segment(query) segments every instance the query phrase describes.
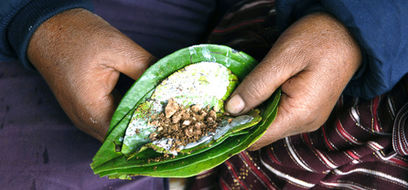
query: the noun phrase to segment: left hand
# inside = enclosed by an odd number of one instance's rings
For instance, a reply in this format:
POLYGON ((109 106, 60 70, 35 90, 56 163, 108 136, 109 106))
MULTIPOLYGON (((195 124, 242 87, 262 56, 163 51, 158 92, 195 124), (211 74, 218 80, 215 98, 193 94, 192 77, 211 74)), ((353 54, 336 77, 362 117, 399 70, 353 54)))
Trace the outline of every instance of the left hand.
POLYGON ((278 115, 266 132, 249 150, 255 150, 288 136, 316 130, 326 121, 343 90, 361 64, 361 53, 357 44, 342 24, 331 16, 324 13, 314 13, 299 20, 286 30, 279 38, 264 59, 242 82, 233 93, 226 105, 226 110, 235 115, 244 113, 258 105, 270 97, 280 85, 283 92, 278 110, 278 115))

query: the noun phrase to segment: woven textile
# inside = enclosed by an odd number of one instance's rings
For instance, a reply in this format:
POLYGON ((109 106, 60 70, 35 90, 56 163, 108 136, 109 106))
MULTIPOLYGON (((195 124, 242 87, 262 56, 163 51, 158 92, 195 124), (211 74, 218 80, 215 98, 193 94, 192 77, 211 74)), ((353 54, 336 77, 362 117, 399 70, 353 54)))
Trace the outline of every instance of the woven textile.
MULTIPOLYGON (((323 189, 331 188, 346 189, 408 189, 408 183, 408 88, 408 76, 405 76, 389 93, 367 100, 344 96, 339 99, 327 122, 316 131, 293 136, 282 139, 260 150, 253 152, 244 151, 228 160, 220 166, 196 177, 190 189, 205 189, 209 188, 234 189, 323 189)), ((277 37, 277 30, 273 28, 275 14, 273 1, 260 0, 247 2, 238 5, 227 14, 209 38, 210 43, 222 43, 254 55, 260 60, 267 52, 277 37)))

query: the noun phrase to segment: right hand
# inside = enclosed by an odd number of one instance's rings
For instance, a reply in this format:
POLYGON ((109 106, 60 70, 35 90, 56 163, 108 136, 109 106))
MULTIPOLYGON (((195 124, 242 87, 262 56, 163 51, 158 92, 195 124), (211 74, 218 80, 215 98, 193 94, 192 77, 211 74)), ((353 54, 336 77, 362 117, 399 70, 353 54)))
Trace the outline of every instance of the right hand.
POLYGON ((61 13, 54 16, 40 25, 32 37, 27 52, 29 60, 45 79, 64 111, 78 128, 99 140, 103 141, 109 127, 109 123, 120 97, 114 96, 113 92, 120 73, 124 74, 136 80, 153 61, 154 57, 127 37, 98 16, 84 9, 73 9, 61 13))

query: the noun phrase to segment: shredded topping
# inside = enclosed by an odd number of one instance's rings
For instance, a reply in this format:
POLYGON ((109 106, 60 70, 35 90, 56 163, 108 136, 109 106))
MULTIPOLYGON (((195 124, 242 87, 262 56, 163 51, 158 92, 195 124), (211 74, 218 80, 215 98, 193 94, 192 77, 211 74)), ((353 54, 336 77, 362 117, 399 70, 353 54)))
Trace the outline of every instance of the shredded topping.
POLYGON ((201 138, 201 137, 206 136, 211 132, 215 132, 218 125, 221 121, 217 115, 216 111, 208 106, 204 108, 201 108, 195 105, 192 105, 189 107, 184 108, 171 98, 165 107, 164 112, 151 116, 150 125, 156 126, 156 131, 150 134, 149 138, 153 141, 164 138, 172 139, 175 142, 169 141, 168 142, 170 146, 170 151, 181 152, 180 146, 184 146, 190 143, 195 142, 201 138))

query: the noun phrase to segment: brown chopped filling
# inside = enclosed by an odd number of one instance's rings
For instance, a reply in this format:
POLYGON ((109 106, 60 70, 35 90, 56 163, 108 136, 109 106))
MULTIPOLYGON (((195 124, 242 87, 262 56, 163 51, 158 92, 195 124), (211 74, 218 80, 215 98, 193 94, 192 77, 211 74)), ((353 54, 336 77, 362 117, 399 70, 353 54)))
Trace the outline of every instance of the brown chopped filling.
POLYGON ((190 143, 195 142, 202 137, 207 135, 211 132, 215 132, 216 129, 221 120, 217 116, 216 111, 207 106, 206 108, 200 108, 195 105, 185 108, 180 105, 172 99, 170 99, 167 104, 165 108, 164 112, 157 115, 153 115, 150 119, 150 124, 156 126, 156 132, 150 134, 149 139, 154 140, 165 138, 170 138, 174 140, 174 142, 169 142, 169 145, 171 145, 170 151, 175 151, 180 152, 179 146, 184 146, 190 143))

